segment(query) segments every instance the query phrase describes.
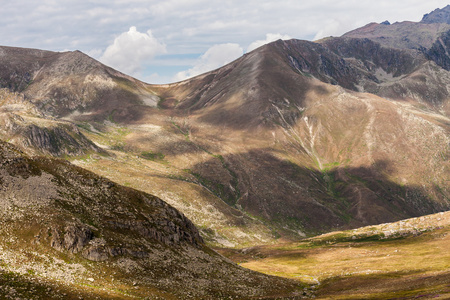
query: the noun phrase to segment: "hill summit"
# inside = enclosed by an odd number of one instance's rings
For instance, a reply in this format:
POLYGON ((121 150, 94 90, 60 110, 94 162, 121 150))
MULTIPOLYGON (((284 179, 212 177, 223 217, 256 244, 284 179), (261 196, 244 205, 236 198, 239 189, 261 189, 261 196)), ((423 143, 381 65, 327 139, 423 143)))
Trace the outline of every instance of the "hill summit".
POLYGON ((447 6, 441 9, 437 9, 430 13, 424 15, 422 20, 420 21, 423 23, 429 24, 436 23, 445 23, 450 24, 450 5, 447 5, 447 6))

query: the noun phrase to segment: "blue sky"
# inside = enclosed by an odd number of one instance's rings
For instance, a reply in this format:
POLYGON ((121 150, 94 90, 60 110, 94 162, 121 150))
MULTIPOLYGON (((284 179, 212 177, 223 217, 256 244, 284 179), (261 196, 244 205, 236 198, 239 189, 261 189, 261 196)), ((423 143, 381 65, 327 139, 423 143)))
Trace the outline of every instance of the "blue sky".
POLYGON ((230 0, 226 1, 208 0, 167 0, 163 1, 145 0, 17 0, 4 2, 0 7, 0 44, 7 46, 28 47, 56 51, 79 50, 123 72, 150 83, 163 83, 172 82, 196 75, 224 65, 256 47, 279 38, 286 39, 292 38, 312 40, 331 35, 338 36, 350 30, 371 22, 394 21, 420 21, 424 14, 447 5, 445 1, 427 0, 377 0, 333 0, 295 1, 289 0, 263 1, 250 0, 244 1, 230 0))

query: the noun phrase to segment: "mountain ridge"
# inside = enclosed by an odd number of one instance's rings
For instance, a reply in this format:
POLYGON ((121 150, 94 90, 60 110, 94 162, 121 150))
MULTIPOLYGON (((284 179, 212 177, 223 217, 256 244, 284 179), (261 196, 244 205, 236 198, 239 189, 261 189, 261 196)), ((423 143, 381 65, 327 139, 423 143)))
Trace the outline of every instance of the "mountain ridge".
POLYGON ((104 65, 83 53, 79 51, 63 52, 55 52, 9 47, 2 47, 0 74, 0 85, 14 91, 22 93, 41 110, 54 117, 66 117, 75 113, 89 119, 101 118, 105 119, 116 111, 118 116, 126 115, 128 110, 142 104, 155 106, 156 102, 149 85, 104 65))
POLYGON ((424 15, 421 21, 421 23, 445 23, 450 24, 450 5, 448 5, 441 9, 438 9, 440 8, 434 10, 434 11, 424 15))

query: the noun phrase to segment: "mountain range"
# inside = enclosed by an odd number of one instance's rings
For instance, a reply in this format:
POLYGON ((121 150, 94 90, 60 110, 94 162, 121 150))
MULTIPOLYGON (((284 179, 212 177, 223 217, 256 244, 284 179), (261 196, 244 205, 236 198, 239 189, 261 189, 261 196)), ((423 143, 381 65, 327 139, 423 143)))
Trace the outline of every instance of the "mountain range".
MULTIPOLYGON (((40 261, 20 274, 51 271, 44 266, 51 256, 63 261, 62 269, 78 268, 71 278, 88 285, 81 272, 96 274, 94 269, 101 265, 101 282, 111 297, 126 297, 110 278, 121 281, 124 291, 136 286, 131 295, 144 298, 152 293, 167 297, 218 297, 223 294, 239 297, 290 295, 296 297, 302 294, 303 286, 296 282, 263 275, 240 268, 208 248, 214 246, 235 248, 287 241, 295 241, 321 233, 395 221, 450 210, 450 6, 426 14, 421 22, 372 23, 337 37, 330 37, 317 41, 281 40, 265 45, 218 69, 181 82, 163 85, 147 84, 106 66, 78 51, 62 53, 0 46, 0 105, 1 173, 4 234, 3 249, 9 249, 4 259, 10 266, 0 268, 3 275, 20 267, 13 251, 40 261), (176 285, 167 274, 175 276, 180 284, 176 285)), ((73 286, 66 293, 77 295, 73 286)))

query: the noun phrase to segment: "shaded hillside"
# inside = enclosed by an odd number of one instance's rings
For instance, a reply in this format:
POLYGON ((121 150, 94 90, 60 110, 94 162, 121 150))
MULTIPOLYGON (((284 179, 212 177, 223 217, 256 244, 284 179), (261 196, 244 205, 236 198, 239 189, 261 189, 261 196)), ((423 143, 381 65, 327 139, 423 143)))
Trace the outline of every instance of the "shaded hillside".
POLYGON ((291 295, 299 287, 296 283, 263 275, 243 269, 221 257, 205 246, 196 228, 183 214, 156 197, 128 188, 123 187, 64 161, 47 158, 28 158, 11 145, 0 141, 0 173, 1 239, 0 290, 10 288, 11 282, 17 282, 16 291, 21 284, 39 285, 34 289, 25 289, 21 295, 39 299, 47 299, 49 290, 43 286, 64 290, 74 296, 98 296, 125 299, 134 297, 193 298, 206 299, 231 296, 241 298, 253 296, 274 296, 291 295), (9 277, 13 281, 3 281, 9 277))

